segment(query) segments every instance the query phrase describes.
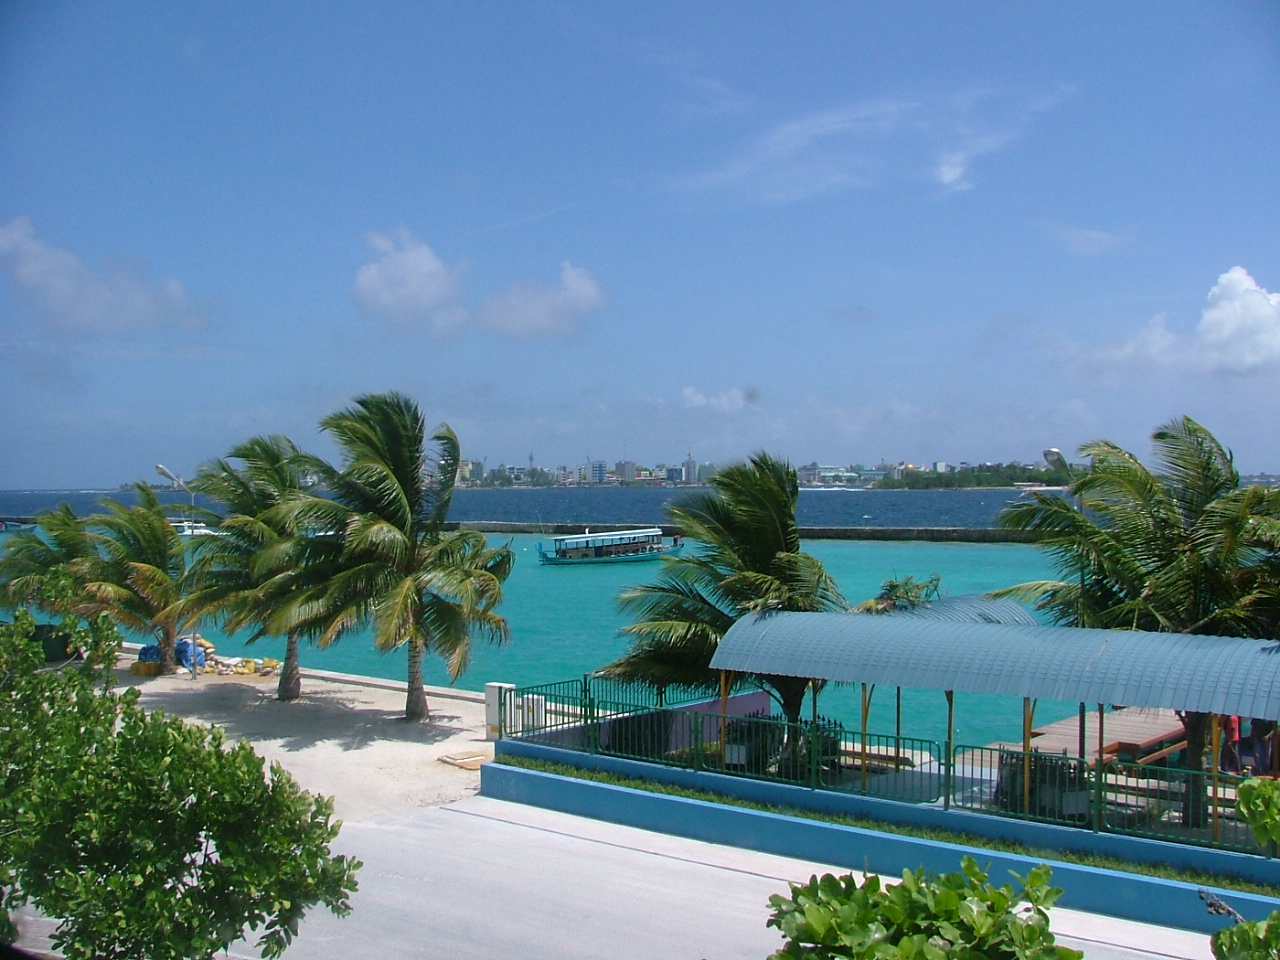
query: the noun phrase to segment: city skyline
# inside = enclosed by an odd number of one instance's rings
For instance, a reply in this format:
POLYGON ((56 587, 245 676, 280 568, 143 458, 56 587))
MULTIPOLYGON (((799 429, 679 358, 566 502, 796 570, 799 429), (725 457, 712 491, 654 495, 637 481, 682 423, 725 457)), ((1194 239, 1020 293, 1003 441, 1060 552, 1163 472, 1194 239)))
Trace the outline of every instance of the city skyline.
POLYGON ((1014 2, 700 7, 676 3, 304 4, 173 6, 147 0, 78 6, 11 0, 0 16, 0 488, 110 486, 162 463, 184 475, 253 434, 282 433, 323 457, 337 456, 317 423, 359 395, 396 389, 416 398, 431 423, 449 422, 469 458, 571 464, 602 455, 649 464, 692 450, 717 463, 765 450, 796 462, 1006 462, 1105 438, 1146 457, 1153 428, 1185 413, 1213 430, 1247 472, 1280 470, 1274 435, 1280 404, 1280 131, 1265 120, 1280 102, 1280 6, 1266 0, 1028 5, 1014 2))

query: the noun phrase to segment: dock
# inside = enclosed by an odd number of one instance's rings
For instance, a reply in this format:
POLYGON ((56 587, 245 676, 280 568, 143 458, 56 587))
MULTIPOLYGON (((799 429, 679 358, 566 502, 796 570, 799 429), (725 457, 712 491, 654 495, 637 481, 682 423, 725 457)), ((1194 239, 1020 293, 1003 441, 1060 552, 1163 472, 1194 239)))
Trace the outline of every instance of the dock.
MULTIPOLYGON (((1174 711, 1166 709, 1128 707, 1106 712, 1103 718, 1103 752, 1105 761, 1121 760, 1140 763, 1154 763, 1185 746, 1184 727, 1174 711)), ((1079 756, 1080 722, 1078 715, 1032 728, 1031 748, 1042 753, 1079 756)), ((1098 711, 1094 709, 1085 711, 1085 757, 1091 759, 1098 755, 1098 711)), ((1022 750, 1022 744, 1009 742, 990 746, 1022 750)))

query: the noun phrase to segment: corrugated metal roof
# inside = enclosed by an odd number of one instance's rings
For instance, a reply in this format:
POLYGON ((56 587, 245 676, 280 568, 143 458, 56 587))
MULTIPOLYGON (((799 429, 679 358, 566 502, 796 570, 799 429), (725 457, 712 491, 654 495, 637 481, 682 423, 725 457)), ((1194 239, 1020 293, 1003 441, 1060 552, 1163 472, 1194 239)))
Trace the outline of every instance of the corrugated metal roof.
POLYGON ((715 669, 919 688, 986 693, 1280 719, 1280 643, 1229 637, 946 621, 916 616, 827 613, 775 613, 760 617, 743 617, 724 635, 710 664, 715 669))
POLYGON ((981 594, 968 594, 940 598, 913 608, 897 610, 881 615, 911 617, 958 622, 975 622, 1035 625, 1041 624, 1027 609, 1015 601, 1007 599, 991 599, 981 594))

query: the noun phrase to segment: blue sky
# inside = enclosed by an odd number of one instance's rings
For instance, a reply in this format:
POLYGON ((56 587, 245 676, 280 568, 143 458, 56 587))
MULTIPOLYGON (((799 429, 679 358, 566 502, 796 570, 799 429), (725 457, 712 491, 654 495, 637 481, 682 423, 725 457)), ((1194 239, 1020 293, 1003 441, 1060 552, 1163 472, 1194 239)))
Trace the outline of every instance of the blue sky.
POLYGON ((1006 4, 514 3, 49 4, 9 0, 0 15, 0 488, 109 485, 152 475, 157 461, 184 475, 250 434, 281 431, 321 455, 333 453, 315 423, 360 393, 402 389, 460 434, 465 457, 552 466, 587 460, 729 460, 761 447, 799 462, 1029 460, 1103 436, 1145 453, 1153 427, 1186 412, 1233 446, 1242 469, 1280 471, 1280 6, 1270 2, 1006 4))

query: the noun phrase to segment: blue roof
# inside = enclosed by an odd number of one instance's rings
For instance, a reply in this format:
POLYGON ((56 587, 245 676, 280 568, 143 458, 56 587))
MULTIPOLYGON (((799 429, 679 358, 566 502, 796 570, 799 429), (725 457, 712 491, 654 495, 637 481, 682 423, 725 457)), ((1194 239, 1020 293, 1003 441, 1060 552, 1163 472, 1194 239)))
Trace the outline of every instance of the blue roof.
POLYGON ((1010 599, 992 599, 980 594, 967 594, 940 598, 915 607, 879 615, 912 617, 960 622, 975 622, 1017 624, 1036 626, 1041 624, 1027 608, 1010 599))
POLYGON ((1243 638, 938 620, 920 616, 831 613, 775 613, 739 619, 720 641, 710 667, 730 671, 1074 701, 1280 719, 1280 643, 1243 638))

